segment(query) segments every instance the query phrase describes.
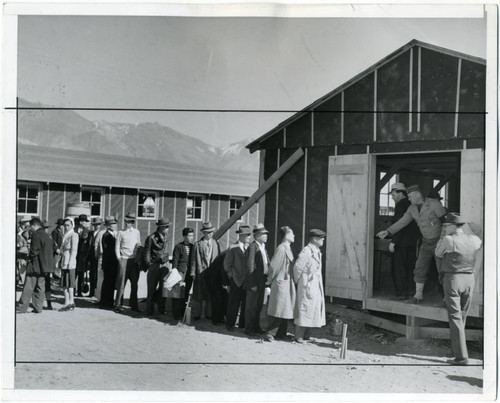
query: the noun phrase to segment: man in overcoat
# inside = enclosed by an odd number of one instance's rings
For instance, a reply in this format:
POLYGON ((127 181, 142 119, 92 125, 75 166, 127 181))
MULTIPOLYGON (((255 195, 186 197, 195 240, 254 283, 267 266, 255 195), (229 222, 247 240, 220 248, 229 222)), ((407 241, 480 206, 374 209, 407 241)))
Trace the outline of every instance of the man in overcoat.
POLYGON ((76 275, 77 279, 77 296, 82 298, 83 294, 82 291, 84 280, 85 275, 89 268, 90 258, 92 239, 90 235, 90 222, 86 214, 82 214, 78 216, 79 227, 78 229, 79 239, 77 257, 76 275))
POLYGON ((194 278, 193 286, 192 305, 192 314, 195 319, 199 319, 204 312, 205 318, 212 318, 210 294, 204 276, 204 272, 220 253, 220 248, 218 242, 212 238, 215 229, 209 221, 202 224, 201 231, 203 235, 202 239, 195 243, 193 250, 193 257, 191 261, 191 274, 194 278))
POLYGON ((424 197, 418 185, 412 185, 407 188, 407 192, 411 205, 400 219, 386 230, 379 232, 376 236, 382 239, 395 234, 414 221, 416 222, 422 235, 422 241, 419 250, 414 272, 414 278, 416 290, 414 297, 414 302, 418 303, 422 301, 424 288, 428 272, 432 264, 433 258, 439 271, 440 259, 435 256, 435 249, 441 233, 442 225, 446 218, 446 210, 438 200, 424 197))
POLYGON ((475 269, 476 253, 480 248, 482 243, 478 236, 464 233, 463 227, 467 222, 457 213, 450 213, 443 227, 441 238, 438 242, 435 250, 436 256, 443 259, 439 271, 445 294, 445 302, 448 313, 452 347, 455 358, 447 362, 457 365, 465 365, 469 364, 465 332, 466 318, 471 305, 475 283, 474 273, 475 269))
POLYGON ((113 308, 113 303, 117 269, 118 267, 118 262, 115 251, 116 239, 116 232, 117 222, 114 216, 107 216, 105 219, 106 230, 103 234, 101 239, 102 251, 102 260, 103 280, 100 295, 100 305, 104 308, 113 308))
POLYGON ((238 235, 238 241, 231 245, 224 258, 224 269, 230 281, 227 312, 226 317, 226 329, 229 331, 234 331, 236 320, 240 311, 238 328, 244 328, 245 324, 246 291, 243 287, 246 273, 246 251, 250 243, 252 231, 249 225, 241 225, 236 232, 238 235))
POLYGON ((268 232, 261 222, 254 227, 253 234, 254 240, 247 249, 245 282, 243 287, 246 291, 245 324, 245 333, 251 337, 265 332, 260 325, 260 315, 262 310, 266 283, 270 259, 265 247, 268 237, 268 232))
POLYGON ((324 294, 322 276, 322 254, 320 249, 323 245, 326 233, 319 229, 312 229, 309 233, 309 242, 300 253, 293 267, 293 274, 294 280, 297 285, 297 293, 294 316, 295 332, 295 340, 299 343, 303 343, 308 339, 310 328, 318 328, 326 324, 326 320, 324 294))
POLYGON ((32 230, 32 235, 29 253, 29 260, 26 278, 23 290, 17 310, 18 314, 27 312, 31 300, 33 300, 33 312, 38 313, 42 313, 45 293, 45 273, 53 272, 55 267, 53 257, 54 250, 53 246, 53 242, 46 232, 39 217, 33 217, 30 222, 32 230))
POLYGON ((63 218, 59 218, 56 222, 56 228, 53 229, 50 235, 54 242, 57 248, 56 253, 55 262, 56 270, 55 274, 60 274, 57 270, 60 258, 61 258, 60 248, 61 248, 64 236, 64 220, 63 218))

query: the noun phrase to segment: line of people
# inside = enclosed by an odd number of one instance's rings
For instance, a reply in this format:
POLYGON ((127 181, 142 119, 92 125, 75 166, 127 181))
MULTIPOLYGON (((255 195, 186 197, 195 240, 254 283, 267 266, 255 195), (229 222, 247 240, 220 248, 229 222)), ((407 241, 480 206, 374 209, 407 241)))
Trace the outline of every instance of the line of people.
POLYGON ((50 237, 45 231, 51 226, 34 216, 28 222, 24 217, 19 224, 18 241, 18 275, 26 270, 22 295, 17 308, 18 313, 25 313, 33 301, 33 312, 42 313, 45 296, 47 300, 47 309, 52 309, 50 292, 45 295, 46 287, 50 290, 51 274, 59 278, 64 294, 64 303, 59 311, 71 311, 75 309, 75 296, 97 297, 100 307, 120 313, 126 311, 123 302, 125 284, 130 281, 130 309, 140 313, 137 294, 140 271, 147 272, 146 315, 165 314, 166 298, 172 298, 172 312, 175 322, 183 319, 188 301, 193 320, 198 320, 203 316, 216 324, 224 324, 229 332, 235 331, 236 323, 250 337, 261 335, 268 341, 285 338, 289 321, 294 320, 296 341, 303 343, 308 337, 311 328, 324 326, 326 322, 324 295, 322 280, 322 247, 326 233, 316 229, 309 231, 309 241, 295 261, 290 245, 294 242, 294 233, 290 227, 281 227, 280 232, 281 242, 270 260, 266 247, 268 232, 261 223, 253 228, 242 224, 237 231, 238 239, 228 250, 222 252, 219 244, 213 237, 215 229, 210 222, 203 223, 201 228, 202 238, 196 242, 193 228, 184 228, 182 241, 174 246, 171 260, 168 238, 169 221, 161 217, 156 223, 156 231, 148 236, 142 247, 140 232, 135 227, 136 215, 128 211, 124 218, 125 228, 117 232, 117 219, 108 215, 103 222, 99 217, 91 221, 83 214, 76 218, 58 219, 50 237), (263 306, 268 295, 268 325, 261 326, 260 319, 263 306))

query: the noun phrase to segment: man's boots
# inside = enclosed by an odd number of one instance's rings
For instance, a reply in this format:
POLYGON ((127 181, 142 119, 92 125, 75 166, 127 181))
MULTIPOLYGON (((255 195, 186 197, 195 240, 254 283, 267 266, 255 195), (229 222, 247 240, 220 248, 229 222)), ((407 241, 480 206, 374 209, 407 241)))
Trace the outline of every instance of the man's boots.
POLYGON ((423 291, 425 283, 418 283, 417 281, 416 286, 416 292, 413 298, 414 303, 419 303, 423 301, 423 291))

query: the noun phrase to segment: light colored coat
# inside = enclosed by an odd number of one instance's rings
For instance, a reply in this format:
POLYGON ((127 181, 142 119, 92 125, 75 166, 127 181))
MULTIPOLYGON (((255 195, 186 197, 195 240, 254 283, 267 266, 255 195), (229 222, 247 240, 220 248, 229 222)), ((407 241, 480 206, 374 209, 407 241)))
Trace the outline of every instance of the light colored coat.
POLYGON ((78 249, 79 238, 78 234, 72 230, 69 230, 64 236, 61 247, 61 254, 60 267, 65 270, 72 269, 76 269, 76 260, 78 249))
POLYGON ((270 263, 268 275, 268 284, 271 284, 271 291, 267 311, 268 315, 285 319, 293 319, 296 295, 295 285, 293 281, 293 263, 294 259, 293 254, 288 243, 282 243, 276 249, 270 263))
POLYGON ((314 245, 308 244, 301 252, 298 257, 293 268, 293 272, 294 280, 297 285, 297 295, 294 316, 294 324, 299 326, 308 327, 320 327, 326 325, 325 305, 321 271, 322 267, 321 254, 320 250, 314 245))

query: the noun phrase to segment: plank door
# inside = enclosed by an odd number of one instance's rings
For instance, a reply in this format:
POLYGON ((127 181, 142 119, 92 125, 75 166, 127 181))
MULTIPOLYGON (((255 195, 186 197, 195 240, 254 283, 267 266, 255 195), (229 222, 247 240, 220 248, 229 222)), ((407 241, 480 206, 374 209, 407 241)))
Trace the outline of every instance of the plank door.
POLYGON ((367 289, 371 290, 371 272, 373 264, 373 234, 375 194, 375 156, 367 154, 353 155, 331 156, 329 160, 327 225, 328 234, 327 238, 325 281, 325 294, 329 296, 364 301, 367 295, 367 289))
MULTIPOLYGON (((475 232, 483 241, 484 191, 484 153, 482 149, 469 149, 461 151, 461 189, 460 214, 469 222, 474 224, 464 226, 464 232, 469 233, 475 232)), ((471 310, 470 315, 477 317, 483 317, 484 272, 483 257, 483 248, 481 248, 476 255, 476 269, 475 273, 476 279, 471 310)))

